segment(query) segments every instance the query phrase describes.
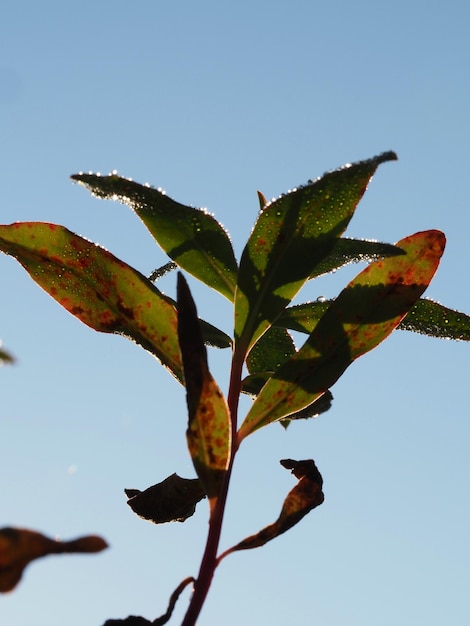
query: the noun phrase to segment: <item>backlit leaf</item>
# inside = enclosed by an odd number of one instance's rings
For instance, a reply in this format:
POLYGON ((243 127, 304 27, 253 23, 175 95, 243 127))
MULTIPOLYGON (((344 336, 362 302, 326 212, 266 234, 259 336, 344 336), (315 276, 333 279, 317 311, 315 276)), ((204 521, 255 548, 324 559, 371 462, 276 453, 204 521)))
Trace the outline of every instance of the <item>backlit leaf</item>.
POLYGON ((397 158, 394 153, 388 152, 367 161, 360 162, 326 174, 316 181, 295 190, 266 205, 260 213, 241 258, 235 301, 235 328, 236 348, 244 355, 284 309, 321 262, 331 253, 336 242, 347 226, 379 163, 397 158))
POLYGON ((399 329, 407 330, 416 332, 434 337, 458 340, 470 341, 470 316, 461 312, 447 308, 438 303, 428 299, 420 299, 414 306, 399 325, 399 329))
POLYGON ((229 554, 238 551, 259 547, 282 534, 294 526, 310 511, 323 503, 324 497, 322 490, 323 480, 313 460, 295 461, 291 459, 280 460, 281 465, 292 472, 299 480, 298 484, 290 491, 285 500, 280 514, 277 520, 257 533, 245 539, 226 551, 218 559, 218 563, 229 554))
POLYGON ((0 226, 0 250, 13 256, 20 262, 34 280, 60 304, 85 324, 101 332, 122 334, 134 340, 158 358, 179 380, 183 380, 182 364, 177 335, 177 316, 175 308, 152 283, 139 272, 99 246, 76 235, 64 227, 48 223, 27 222, 0 226))
MULTIPOLYGON (((457 310, 450 309, 438 303, 426 298, 420 298, 411 309, 397 327, 400 330, 411 331, 437 338, 444 338, 456 340, 470 341, 470 316, 457 310)), ((276 326, 310 334, 333 300, 324 300, 288 307, 276 321, 276 326)))
POLYGON ((320 319, 334 300, 327 300, 321 299, 317 301, 301 304, 286 308, 276 321, 276 326, 310 334, 320 319))
POLYGON ((0 529, 0 592, 9 592, 18 584, 25 568, 30 562, 38 558, 52 554, 67 553, 94 553, 102 551, 107 547, 107 543, 100 537, 94 535, 81 537, 70 541, 53 540, 40 533, 26 529, 8 527, 0 529))
POLYGON ((305 408, 334 384, 353 360, 374 348, 390 334, 423 293, 435 273, 445 246, 445 236, 439 231, 432 230, 414 234, 396 243, 407 255, 376 261, 363 270, 341 293, 328 308, 301 349, 276 372, 263 388, 252 406, 239 431, 239 441, 264 425, 288 416, 305 408))
POLYGON ((228 234, 215 218, 206 211, 178 203, 161 191, 115 175, 103 176, 92 174, 75 174, 71 178, 87 187, 93 194, 101 198, 117 200, 131 207, 141 219, 164 252, 182 268, 209 286, 233 301, 238 268, 228 234))
POLYGON ((195 305, 188 286, 182 274, 178 274, 177 302, 178 306, 178 333, 183 361, 187 397, 188 413, 187 443, 196 471, 209 498, 211 506, 219 494, 222 482, 225 478, 228 465, 231 443, 231 427, 228 407, 224 397, 208 368, 207 353, 203 340, 195 305))
POLYGON ((380 242, 347 238, 342 237, 337 240, 330 254, 315 267, 309 278, 311 279, 336 270, 350 263, 366 262, 385 257, 394 256, 405 253, 394 245, 380 242))
POLYGON ((292 338, 286 330, 281 328, 271 327, 258 341, 253 347, 247 359, 247 367, 250 374, 255 374, 259 372, 268 371, 274 372, 284 362, 295 353, 295 346, 292 338))

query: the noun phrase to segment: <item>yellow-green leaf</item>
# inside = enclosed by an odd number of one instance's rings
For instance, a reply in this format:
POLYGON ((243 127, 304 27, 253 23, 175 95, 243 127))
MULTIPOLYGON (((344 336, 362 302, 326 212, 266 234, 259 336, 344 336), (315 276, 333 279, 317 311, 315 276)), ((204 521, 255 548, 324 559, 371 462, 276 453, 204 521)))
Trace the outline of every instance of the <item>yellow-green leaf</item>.
POLYGON ((121 334, 134 340, 158 358, 173 374, 178 380, 183 381, 182 364, 177 335, 177 316, 175 308, 161 292, 142 274, 101 247, 73 233, 64 227, 54 224, 34 222, 26 222, 0 226, 0 250, 16 258, 35 281, 61 305, 88 326, 101 332, 121 334))
POLYGON ((211 502, 218 496, 228 467, 231 444, 231 426, 228 406, 222 393, 208 368, 207 353, 204 343, 195 305, 188 286, 183 276, 179 273, 177 294, 178 316, 178 333, 183 361, 187 398, 188 412, 187 444, 196 471, 211 502))
POLYGON ((404 250, 407 254, 377 261, 369 265, 347 286, 325 312, 300 350, 280 368, 262 389, 240 428, 239 441, 263 426, 288 416, 305 408, 329 389, 355 359, 377 346, 392 332, 426 289, 436 270, 445 245, 445 237, 440 231, 432 230, 414 234, 395 244, 404 250))

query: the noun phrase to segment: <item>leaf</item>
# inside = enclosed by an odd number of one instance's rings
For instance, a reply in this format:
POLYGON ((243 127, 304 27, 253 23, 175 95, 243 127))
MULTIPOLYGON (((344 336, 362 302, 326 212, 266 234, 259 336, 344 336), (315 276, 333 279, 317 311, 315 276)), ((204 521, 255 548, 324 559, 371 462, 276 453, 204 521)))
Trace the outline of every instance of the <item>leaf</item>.
POLYGON ((100 198, 117 200, 131 207, 144 223, 163 251, 181 267, 210 287, 221 293, 231 301, 233 300, 238 268, 229 236, 222 226, 208 212, 178 203, 170 198, 163 191, 114 175, 104 176, 80 173, 70 177, 75 181, 84 185, 91 193, 100 198))
POLYGON ((296 461, 290 459, 280 460, 281 465, 292 472, 299 480, 298 484, 290 491, 285 500, 280 514, 277 520, 257 533, 248 537, 223 553, 218 559, 218 563, 229 554, 236 551, 260 547, 288 530, 298 523, 302 518, 312 510, 323 503, 324 497, 322 490, 323 481, 321 475, 312 459, 308 460, 296 461))
POLYGON ((190 584, 194 584, 195 580, 193 577, 188 577, 182 581, 171 595, 166 613, 158 618, 150 622, 150 621, 138 616, 130 616, 124 619, 112 619, 105 622, 104 626, 164 626, 170 619, 177 601, 183 590, 190 584))
POLYGON ((0 592, 8 592, 14 589, 20 580, 25 568, 32 560, 52 554, 67 553, 92 553, 99 552, 108 547, 106 542, 100 537, 94 535, 81 537, 70 541, 53 540, 38 532, 25 529, 7 527, 0 529, 0 592))
POLYGON ((253 347, 247 359, 247 366, 248 370, 251 374, 255 374, 259 372, 270 371, 273 373, 284 362, 295 353, 295 346, 292 338, 286 330, 281 328, 271 327, 257 342, 253 347))
MULTIPOLYGON (((209 346, 222 349, 231 347, 233 342, 231 337, 221 330, 209 323, 199 318, 199 321, 204 343, 209 346)), ((177 309, 177 305, 176 301, 166 295, 162 296, 172 305, 177 309)))
MULTIPOLYGON (((400 330, 405 330, 427 335, 432 337, 466 341, 470 341, 470 316, 462 312, 450 309, 438 303, 426 298, 420 298, 411 309, 397 327, 400 330)), ((334 300, 326 300, 302 304, 287 308, 276 321, 276 326, 310 334, 313 329, 327 309, 334 300)))
POLYGON ((163 481, 142 491, 134 489, 126 489, 125 492, 129 499, 127 503, 133 511, 143 519, 151 521, 156 524, 174 521, 183 522, 195 512, 196 504, 206 496, 204 490, 199 479, 184 479, 174 473, 163 481))
MULTIPOLYGON (((295 346, 291 336, 283 329, 273 326, 261 337, 251 350, 247 360, 247 366, 250 373, 242 382, 242 391, 256 397, 267 381, 282 364, 295 354, 295 346)), ((323 396, 301 411, 291 415, 288 419, 280 421, 286 429, 291 420, 315 417, 331 408, 332 395, 327 391, 323 396)))
POLYGON ((459 340, 470 341, 470 316, 464 313, 450 309, 438 303, 428 299, 419 299, 400 324, 398 328, 402 330, 407 330, 416 332, 438 338, 445 338, 459 340))
POLYGON ((209 346, 221 349, 228 348, 232 347, 232 338, 224 332, 211 324, 201 319, 199 321, 203 338, 204 343, 209 346))
POLYGON ((286 307, 315 269, 332 251, 336 242, 347 226, 379 163, 396 159, 395 153, 388 152, 367 161, 360 162, 326 174, 316 181, 293 191, 266 205, 260 214, 241 257, 235 300, 235 330, 236 350, 243 354, 247 352, 286 307))
POLYGON ((332 386, 355 359, 374 348, 390 334, 423 293, 435 273, 445 246, 445 236, 439 231, 432 230, 414 234, 397 243, 408 254, 374 262, 367 267, 348 285, 328 308, 301 349, 276 372, 263 388, 252 406, 239 431, 239 441, 261 427, 299 411, 310 404, 332 386))
POLYGON ((318 277, 324 274, 332 272, 348 264, 353 263, 369 261, 392 256, 404 254, 404 252, 394 245, 375 241, 346 238, 339 238, 336 242, 330 254, 315 267, 312 273, 309 277, 311 279, 318 277))
POLYGON ((318 301, 301 304, 286 308, 275 322, 276 326, 293 330, 304 333, 310 334, 318 322, 324 314, 334 299, 329 300, 321 298, 318 301))
POLYGON ((175 308, 161 292, 139 272, 102 248, 76 235, 64 227, 46 223, 27 222, 0 226, 0 250, 13 256, 20 262, 33 279, 61 305, 84 323, 97 331, 121 334, 134 340, 159 359, 174 375, 181 382, 183 378, 182 364, 177 335, 177 316, 175 308))
POLYGON ((182 356, 186 385, 188 412, 187 442, 194 466, 212 506, 213 500, 217 498, 226 475, 231 447, 231 427, 228 407, 223 395, 209 371, 207 360, 207 352, 205 348, 195 305, 188 286, 183 276, 179 272, 177 292, 178 316, 178 334, 182 356))
POLYGON ((0 366, 6 364, 10 364, 14 362, 14 358, 7 352, 1 347, 2 346, 2 342, 0 341, 0 366))
POLYGON ((142 617, 138 616, 129 616, 124 619, 110 619, 105 622, 104 626, 153 626, 154 622, 152 622, 142 617))
POLYGON ((308 406, 301 410, 290 415, 286 418, 280 420, 281 425, 285 428, 289 426, 291 421, 295 420, 315 418, 329 410, 332 406, 333 396, 329 390, 324 393, 308 406))

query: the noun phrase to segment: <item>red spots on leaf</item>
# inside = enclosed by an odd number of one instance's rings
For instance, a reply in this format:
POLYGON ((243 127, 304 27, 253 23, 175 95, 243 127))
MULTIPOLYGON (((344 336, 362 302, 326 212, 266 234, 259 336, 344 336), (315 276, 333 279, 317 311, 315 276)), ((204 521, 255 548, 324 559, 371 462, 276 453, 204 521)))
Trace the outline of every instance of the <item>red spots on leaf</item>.
POLYGON ((113 313, 109 310, 106 310, 101 313, 99 317, 100 323, 101 324, 105 326, 109 325, 114 319, 114 317, 113 313))

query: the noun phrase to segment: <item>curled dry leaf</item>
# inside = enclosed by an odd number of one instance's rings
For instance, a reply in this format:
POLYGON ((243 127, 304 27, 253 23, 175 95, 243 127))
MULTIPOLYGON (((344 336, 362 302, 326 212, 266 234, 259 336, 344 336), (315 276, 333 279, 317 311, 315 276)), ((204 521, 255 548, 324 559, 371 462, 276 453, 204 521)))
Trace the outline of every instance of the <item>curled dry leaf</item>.
POLYGON ((163 481, 142 491, 135 489, 126 489, 125 492, 129 499, 127 503, 136 514, 145 519, 157 524, 174 521, 184 522, 189 517, 194 514, 196 505, 206 495, 199 479, 184 479, 174 473, 163 481))
POLYGON ((259 547, 293 527, 310 511, 324 502, 324 495, 322 491, 323 479, 313 459, 298 461, 290 459, 280 460, 281 465, 292 472, 299 480, 298 484, 289 492, 285 500, 280 514, 277 520, 254 535, 250 536, 226 551, 218 557, 218 563, 231 552, 259 547))
POLYGON ((7 527, 0 530, 0 592, 9 592, 18 584, 25 568, 32 560, 51 554, 68 553, 91 553, 100 552, 109 546, 100 536, 85 536, 69 541, 53 540, 35 531, 7 527))

